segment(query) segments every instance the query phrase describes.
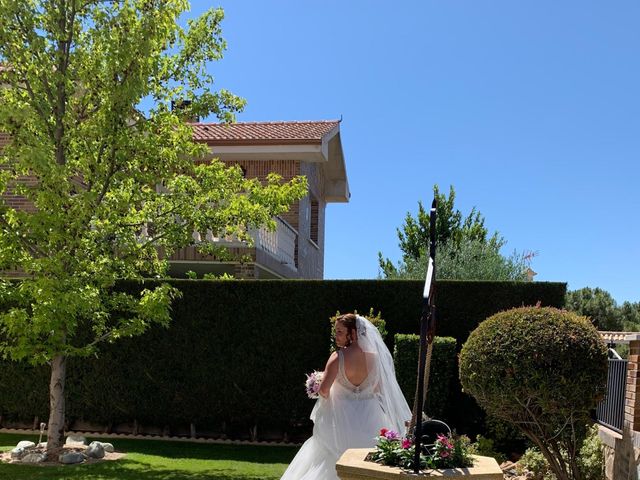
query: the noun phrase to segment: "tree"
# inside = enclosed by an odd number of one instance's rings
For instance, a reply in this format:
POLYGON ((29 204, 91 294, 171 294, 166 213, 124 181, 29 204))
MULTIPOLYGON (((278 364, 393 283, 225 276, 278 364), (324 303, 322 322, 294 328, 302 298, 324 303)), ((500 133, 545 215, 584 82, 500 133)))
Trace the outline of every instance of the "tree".
POLYGON ((620 316, 622 321, 623 330, 628 331, 640 331, 640 302, 633 302, 625 301, 622 306, 619 307, 620 316))
POLYGON ((571 312, 545 307, 523 307, 495 314, 480 324, 471 334, 462 349, 459 358, 460 380, 465 391, 472 395, 489 414, 513 424, 539 448, 558 480, 583 480, 585 476, 578 457, 586 432, 585 426, 590 420, 590 412, 605 395, 607 374, 607 350, 598 333, 588 319, 571 312))
MULTIPOLYGON (((567 292, 565 303, 567 309, 583 316, 589 317, 593 323, 598 329, 608 331, 621 331, 623 328, 623 323, 622 313, 610 293, 599 288, 594 289, 587 287, 581 289, 567 292)), ((632 313, 633 308, 625 307, 632 313)))
MULTIPOLYGON (((509 281, 524 281, 528 279, 527 270, 532 254, 519 254, 515 252, 506 258, 495 247, 478 239, 463 238, 459 244, 448 242, 438 248, 436 259, 437 266, 436 273, 438 278, 463 280, 467 279, 480 280, 509 281)), ((426 275, 428 255, 423 251, 418 259, 409 258, 405 261, 386 274, 388 279, 423 279, 426 275)))
MULTIPOLYGON (((152 325, 169 323, 171 301, 178 293, 168 285, 143 289, 138 296, 114 290, 116 280, 166 276, 166 256, 176 249, 193 243, 192 231, 212 231, 215 236, 235 235, 246 240, 248 227, 273 224, 272 216, 283 212, 307 191, 304 177, 285 183, 273 174, 263 183, 244 179, 239 168, 226 168, 221 162, 195 163, 207 152, 206 146, 195 144, 185 119, 213 114, 223 121, 232 121, 245 102, 226 90, 211 91, 212 77, 205 70, 210 61, 220 59, 226 47, 219 28, 224 12, 214 8, 181 28, 176 21, 189 6, 188 0, 129 0, 118 2, 83 0, 0 0, 0 86, 0 131, 10 134, 10 144, 1 152, 0 193, 23 195, 33 208, 20 211, 2 202, 0 220, 0 270, 19 268, 27 277, 18 283, 0 279, 0 300, 6 307, 0 314, 0 354, 6 358, 51 366, 48 450, 60 448, 64 433, 64 394, 67 357, 93 355, 101 342, 140 334, 152 325), (144 98, 153 104, 145 116, 136 109, 144 98), (184 108, 172 111, 174 101, 184 108)), ((208 253, 219 251, 213 244, 201 243, 196 246, 208 253)))
MULTIPOLYGON (((437 204, 436 210, 437 274, 438 278, 486 280, 526 280, 529 263, 535 254, 531 253, 520 255, 514 252, 511 256, 505 257, 499 251, 507 242, 496 231, 489 238, 489 233, 484 224, 485 220, 481 213, 474 208, 465 217, 455 206, 455 189, 450 185, 449 197, 439 192, 438 186, 434 185, 433 189, 437 204)), ((379 252, 379 266, 383 277, 390 279, 416 279, 425 278, 430 234, 430 215, 421 202, 418 202, 418 212, 415 218, 408 211, 402 226, 397 231, 402 257, 397 266, 379 252)))

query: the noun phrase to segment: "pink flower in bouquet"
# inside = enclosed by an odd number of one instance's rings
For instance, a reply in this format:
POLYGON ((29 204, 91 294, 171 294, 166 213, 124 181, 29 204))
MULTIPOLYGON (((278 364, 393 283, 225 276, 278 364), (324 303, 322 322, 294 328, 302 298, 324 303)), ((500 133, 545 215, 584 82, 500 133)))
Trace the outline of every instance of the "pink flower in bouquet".
POLYGON ((402 441, 402 448, 405 449, 409 449, 413 444, 411 440, 406 438, 405 437, 402 441))
POLYGON ((379 436, 383 436, 384 437, 388 431, 388 429, 384 428, 383 427, 380 431, 379 436))
POLYGON ((311 373, 306 375, 305 387, 307 395, 310 399, 317 399, 319 396, 319 392, 323 377, 323 372, 314 371, 311 373))

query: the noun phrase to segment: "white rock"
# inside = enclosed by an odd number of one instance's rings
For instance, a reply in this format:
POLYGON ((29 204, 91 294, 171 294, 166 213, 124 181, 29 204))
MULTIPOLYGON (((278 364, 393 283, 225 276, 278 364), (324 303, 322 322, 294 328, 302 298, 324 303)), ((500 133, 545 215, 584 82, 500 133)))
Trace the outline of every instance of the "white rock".
POLYGON ((82 463, 86 459, 85 455, 79 452, 68 452, 70 453, 61 454, 59 457, 59 462, 63 464, 71 464, 82 463))
POLYGON ((86 445, 88 444, 87 440, 84 436, 78 435, 70 435, 66 438, 65 445, 68 446, 86 445))
POLYGON ((102 445, 105 451, 106 452, 110 453, 114 452, 114 446, 110 443, 106 443, 102 442, 102 445))
POLYGON ((21 441, 17 444, 16 448, 20 448, 21 447, 26 449, 29 448, 35 447, 35 443, 30 441, 21 441))
POLYGON ((46 449, 47 447, 47 442, 39 442, 37 446, 38 448, 42 448, 46 449))
POLYGON ((12 449, 10 453, 12 459, 19 459, 24 455, 25 449, 22 447, 17 447, 13 449, 12 449))
POLYGON ((23 457, 21 460, 22 463, 40 463, 46 461, 47 457, 46 453, 30 453, 23 457))
POLYGON ((93 441, 88 447, 86 451, 86 455, 91 458, 102 459, 105 455, 105 450, 102 444, 97 441, 93 441))

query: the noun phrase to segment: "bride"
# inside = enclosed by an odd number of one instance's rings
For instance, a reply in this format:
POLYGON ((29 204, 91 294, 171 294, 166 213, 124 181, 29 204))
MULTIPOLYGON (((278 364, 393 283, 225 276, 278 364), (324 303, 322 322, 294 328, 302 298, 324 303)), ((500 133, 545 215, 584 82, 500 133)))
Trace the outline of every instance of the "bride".
POLYGON ((372 447, 381 428, 391 429, 402 435, 405 430, 405 422, 411 419, 411 412, 396 380, 392 357, 376 327, 364 317, 352 314, 337 317, 335 331, 336 340, 339 350, 331 355, 327 362, 320 390, 320 396, 311 414, 311 419, 314 423, 313 436, 305 442, 280 480, 337 480, 335 464, 344 451, 350 448, 361 448, 372 447))

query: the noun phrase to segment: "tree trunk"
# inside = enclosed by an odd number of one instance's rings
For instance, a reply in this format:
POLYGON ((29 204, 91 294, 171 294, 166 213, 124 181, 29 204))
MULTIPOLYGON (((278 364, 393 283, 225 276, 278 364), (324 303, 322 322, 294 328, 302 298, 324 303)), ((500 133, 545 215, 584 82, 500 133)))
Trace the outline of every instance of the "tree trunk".
POLYGON ((65 395, 66 363, 66 356, 59 355, 53 358, 51 365, 51 374, 49 391, 50 393, 50 412, 47 436, 47 451, 51 452, 62 447, 64 440, 65 404, 65 395))

